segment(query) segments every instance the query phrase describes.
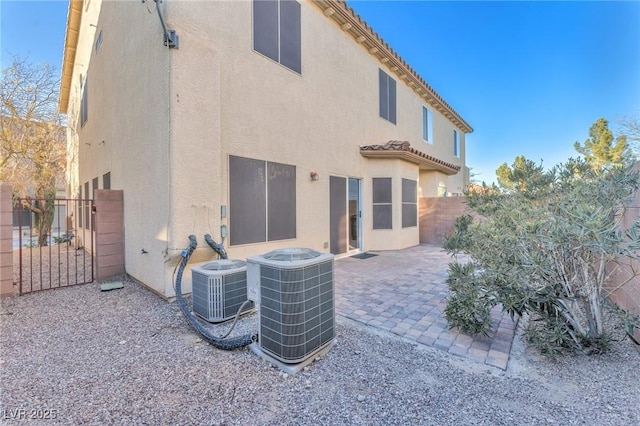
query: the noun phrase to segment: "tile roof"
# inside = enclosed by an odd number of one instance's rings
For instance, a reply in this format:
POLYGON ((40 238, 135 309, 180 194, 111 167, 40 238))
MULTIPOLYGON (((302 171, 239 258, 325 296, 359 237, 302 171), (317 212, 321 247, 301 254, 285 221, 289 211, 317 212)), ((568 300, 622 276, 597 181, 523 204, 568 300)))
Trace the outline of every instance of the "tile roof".
POLYGON ((461 168, 461 166, 446 162, 423 152, 412 147, 408 141, 394 141, 392 140, 383 145, 370 145, 360 146, 360 152, 362 156, 370 158, 391 158, 402 159, 418 165, 422 170, 437 170, 443 172, 448 175, 455 175, 461 168))

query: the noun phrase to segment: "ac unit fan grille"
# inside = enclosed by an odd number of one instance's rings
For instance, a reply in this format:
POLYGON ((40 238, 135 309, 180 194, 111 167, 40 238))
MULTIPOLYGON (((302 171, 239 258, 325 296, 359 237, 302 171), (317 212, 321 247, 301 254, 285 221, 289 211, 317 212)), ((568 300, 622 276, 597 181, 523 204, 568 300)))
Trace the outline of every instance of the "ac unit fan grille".
POLYGON ((262 265, 260 269, 261 281, 260 340, 262 349, 284 362, 298 362, 325 345, 335 338, 334 306, 333 261, 330 260, 295 269, 283 269, 262 265))

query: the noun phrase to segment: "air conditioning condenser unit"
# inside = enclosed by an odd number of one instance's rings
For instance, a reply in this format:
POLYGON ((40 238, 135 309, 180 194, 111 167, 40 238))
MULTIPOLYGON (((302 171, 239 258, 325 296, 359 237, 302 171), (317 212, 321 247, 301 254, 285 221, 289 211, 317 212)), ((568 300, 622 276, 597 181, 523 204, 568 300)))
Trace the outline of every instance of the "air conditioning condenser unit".
MULTIPOLYGON (((192 267, 192 298, 193 312, 206 321, 216 323, 231 319, 237 314, 240 307, 247 299, 247 270, 245 261, 230 259, 223 259, 192 267)), ((246 313, 255 307, 252 301, 243 309, 242 313, 246 313)))

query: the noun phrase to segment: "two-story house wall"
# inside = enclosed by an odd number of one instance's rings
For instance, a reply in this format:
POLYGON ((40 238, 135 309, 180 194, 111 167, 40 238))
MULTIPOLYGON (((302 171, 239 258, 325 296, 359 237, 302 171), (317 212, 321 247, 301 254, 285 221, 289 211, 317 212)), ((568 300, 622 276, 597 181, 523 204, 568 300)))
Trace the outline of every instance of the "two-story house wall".
POLYGON ((343 2, 282 0, 234 2, 129 1, 71 0, 64 59, 60 109, 68 113, 70 155, 77 158, 77 179, 71 188, 90 199, 94 188, 122 189, 124 194, 126 272, 165 296, 173 296, 171 275, 189 234, 197 235, 201 244, 196 254, 201 262, 214 256, 201 237, 208 232, 218 241, 224 236, 229 257, 241 259, 282 247, 308 247, 342 256, 368 250, 400 249, 419 244, 418 198, 462 192, 469 180, 465 161, 465 135, 473 129, 343 2), (178 35, 178 48, 164 45, 163 22, 178 35))

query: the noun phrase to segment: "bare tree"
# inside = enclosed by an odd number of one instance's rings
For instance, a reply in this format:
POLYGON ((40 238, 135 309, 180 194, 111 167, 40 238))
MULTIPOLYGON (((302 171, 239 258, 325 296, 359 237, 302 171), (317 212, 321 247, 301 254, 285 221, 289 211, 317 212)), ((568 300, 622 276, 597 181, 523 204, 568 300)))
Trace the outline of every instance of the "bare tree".
POLYGON ((46 64, 34 64, 15 55, 11 66, 3 70, 1 83, 0 126, 0 180, 12 184, 14 189, 14 196, 28 198, 23 203, 23 207, 35 213, 35 221, 38 228, 40 246, 47 245, 47 237, 50 232, 54 213, 54 201, 58 184, 63 181, 66 164, 66 144, 63 117, 57 110, 59 81, 54 68, 46 64))
POLYGON ((640 115, 637 115, 633 117, 625 117, 621 119, 619 123, 620 127, 620 133, 625 136, 632 152, 636 158, 640 158, 640 115))

